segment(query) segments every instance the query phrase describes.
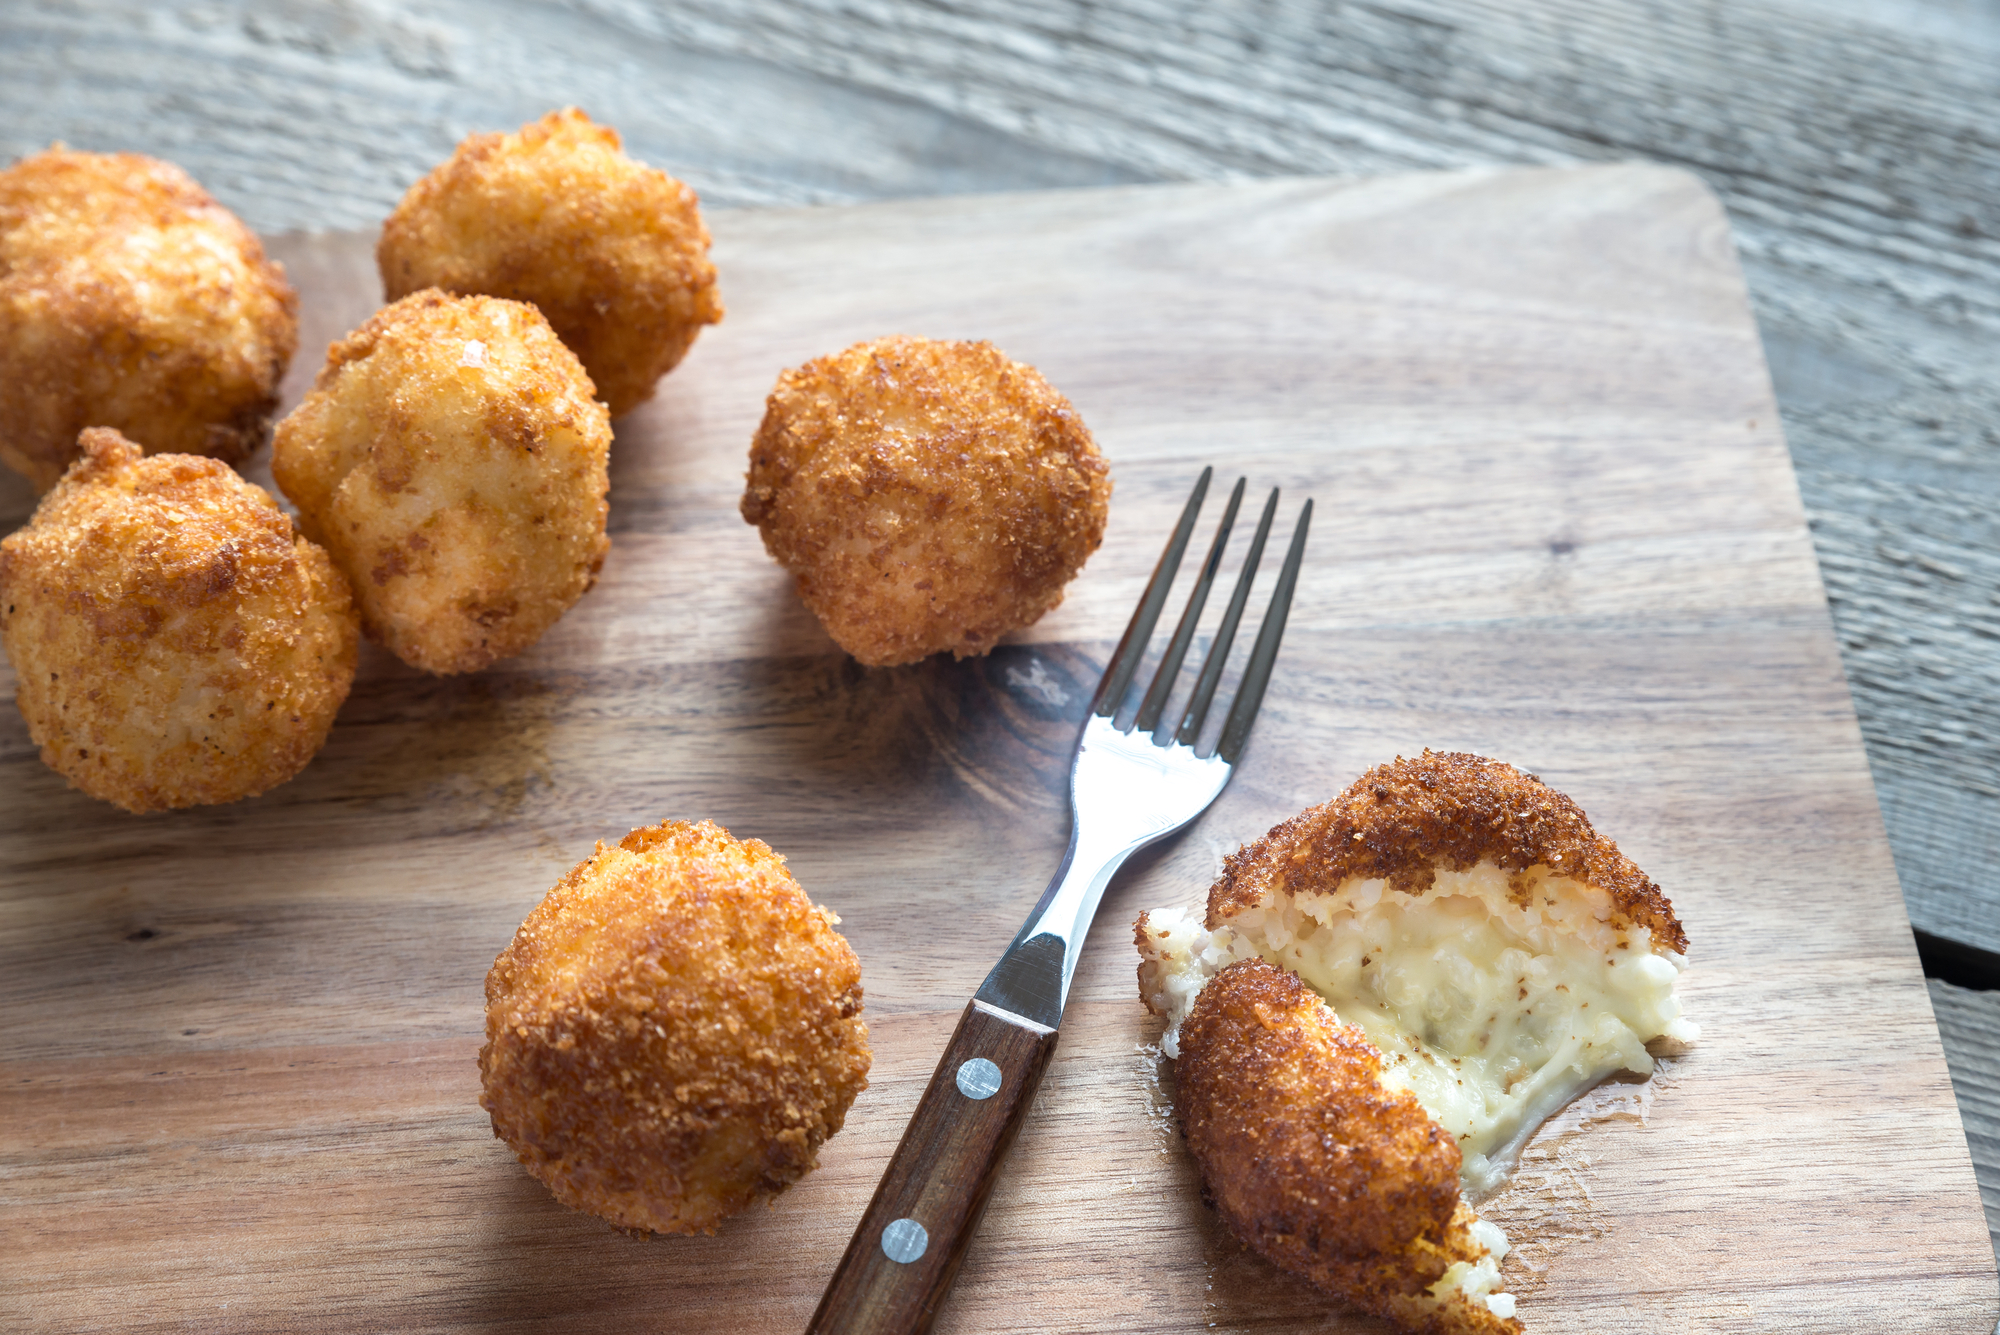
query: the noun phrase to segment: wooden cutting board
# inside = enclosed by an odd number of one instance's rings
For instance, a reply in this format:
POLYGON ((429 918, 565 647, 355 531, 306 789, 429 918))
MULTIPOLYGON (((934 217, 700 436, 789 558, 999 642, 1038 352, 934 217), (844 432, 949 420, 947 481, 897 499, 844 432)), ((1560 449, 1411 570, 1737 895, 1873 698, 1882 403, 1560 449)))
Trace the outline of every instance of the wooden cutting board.
MULTIPOLYGON (((139 819, 81 797, 40 764, 12 710, 0 719, 0 1246, 0 1325, 10 1330, 787 1331, 802 1327, 963 1003, 1052 872, 1066 837, 1065 756, 1090 687, 1201 464, 1319 503, 1308 568, 1256 739, 1233 785, 1198 824, 1115 882, 1079 971, 1061 1049, 940 1326, 947 1331, 1379 1329, 1238 1249, 1200 1203, 1134 980, 1128 925, 1142 908, 1199 897, 1223 853, 1400 752, 1464 748, 1516 762, 1571 794, 1671 894, 1694 942, 1682 993, 1704 1039, 1648 1083, 1607 1085, 1546 1127, 1488 1211, 1520 1244, 1506 1270, 1530 1331, 1991 1331, 1995 1267, 1724 214, 1690 175, 1630 166, 1028 195, 716 216, 716 257, 730 311, 650 404, 620 424, 612 464, 613 550, 602 581, 532 653, 466 680, 424 677, 370 649, 328 747, 299 778, 253 802, 139 819), (837 910, 865 968, 873 1082, 803 1185, 704 1238, 633 1239, 559 1207, 492 1136, 476 1103, 483 972, 528 909, 595 841, 665 817, 708 817, 778 847, 813 896, 837 910), (736 514, 747 443, 779 369, 893 331, 992 339, 1069 394, 1110 458, 1117 487, 1107 539, 1058 611, 984 660, 864 671, 837 653, 736 514)), ((337 235, 278 243, 304 295, 295 401, 325 345, 378 303, 367 238, 337 235)), ((20 523, 33 498, 10 480, 0 520, 20 523)))

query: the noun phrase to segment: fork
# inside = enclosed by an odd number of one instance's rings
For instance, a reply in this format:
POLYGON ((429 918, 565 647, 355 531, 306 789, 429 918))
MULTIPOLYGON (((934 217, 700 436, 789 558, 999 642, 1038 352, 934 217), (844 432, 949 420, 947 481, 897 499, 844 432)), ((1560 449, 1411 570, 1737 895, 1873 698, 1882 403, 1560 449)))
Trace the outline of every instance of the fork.
POLYGON ((808 1332, 927 1332, 953 1280, 1053 1053, 1072 976, 1085 935, 1108 883, 1130 854, 1183 828, 1215 801, 1241 756, 1275 661, 1301 562, 1313 503, 1304 503, 1270 603, 1216 745, 1206 753, 1196 748, 1278 506, 1272 490, 1213 644, 1177 723, 1162 734, 1160 725, 1222 557, 1246 485, 1239 478, 1177 627, 1130 725, 1122 729, 1115 722, 1148 646, 1198 517, 1214 470, 1204 469, 1092 700, 1071 764, 1071 835, 1063 860, 1039 902, 966 1009, 808 1327, 808 1332))

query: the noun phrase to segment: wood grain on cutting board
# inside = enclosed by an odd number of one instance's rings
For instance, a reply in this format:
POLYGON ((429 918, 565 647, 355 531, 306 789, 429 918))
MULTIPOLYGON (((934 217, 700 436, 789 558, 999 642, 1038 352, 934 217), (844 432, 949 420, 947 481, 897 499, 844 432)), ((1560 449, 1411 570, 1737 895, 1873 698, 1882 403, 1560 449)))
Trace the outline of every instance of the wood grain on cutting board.
MULTIPOLYGON (((1723 214, 1692 177, 1647 166, 1024 195, 714 217, 727 319, 619 430, 612 465, 613 550, 601 583, 530 653, 470 679, 430 679, 371 650, 326 751, 296 780, 250 803, 141 819, 89 801, 41 766, 17 716, 0 719, 0 1160, 8 1265, 0 1271, 0 1325, 33 1330, 790 1330, 802 1327, 959 1011, 1061 855, 1065 758, 1088 693, 1192 477, 1205 462, 1319 503, 1307 570, 1257 735, 1233 786, 1191 830, 1114 883, 1080 969, 1060 1049, 940 1327, 953 1330, 1375 1328, 1237 1249, 1202 1206, 1163 1100, 1172 1083, 1134 989, 1128 924, 1140 909, 1199 896, 1222 854, 1398 752, 1463 748, 1513 761, 1571 794, 1672 896, 1694 944, 1683 991, 1704 1040, 1647 1084, 1610 1084, 1546 1129, 1489 1212, 1520 1244, 1507 1272, 1529 1329, 1991 1331, 1994 1263, 1723 214), (531 905, 595 841, 668 816, 707 817, 778 847, 813 896, 836 910, 863 963, 876 1068, 816 1175, 710 1238, 631 1239, 556 1205, 491 1136, 476 1103, 483 972, 531 905), (1068 393, 1110 457, 1117 488, 1106 541, 1059 610, 987 659, 865 671, 839 655, 735 513, 748 441, 778 370, 859 339, 896 332, 990 338, 1068 393)), ((367 237, 280 241, 305 302, 298 395, 325 344, 377 304, 367 237)), ((20 487, 0 495, 9 526, 31 505, 20 487)))

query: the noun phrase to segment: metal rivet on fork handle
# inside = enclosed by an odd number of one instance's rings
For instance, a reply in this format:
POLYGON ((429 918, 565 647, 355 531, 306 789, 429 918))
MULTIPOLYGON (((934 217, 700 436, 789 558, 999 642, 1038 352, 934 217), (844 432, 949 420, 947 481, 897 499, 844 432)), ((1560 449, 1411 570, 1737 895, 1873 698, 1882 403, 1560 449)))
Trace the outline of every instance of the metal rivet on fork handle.
POLYGON ((921 1259, 928 1247, 929 1240, 927 1230, 913 1218, 904 1217, 892 1221, 883 1231, 881 1245, 884 1255, 894 1262, 905 1264, 921 1259))
POLYGON ((956 1084, 960 1092, 969 1099, 983 1100, 998 1092, 1002 1084, 1002 1074, 998 1066, 987 1058, 974 1057, 961 1064, 956 1074, 956 1084))

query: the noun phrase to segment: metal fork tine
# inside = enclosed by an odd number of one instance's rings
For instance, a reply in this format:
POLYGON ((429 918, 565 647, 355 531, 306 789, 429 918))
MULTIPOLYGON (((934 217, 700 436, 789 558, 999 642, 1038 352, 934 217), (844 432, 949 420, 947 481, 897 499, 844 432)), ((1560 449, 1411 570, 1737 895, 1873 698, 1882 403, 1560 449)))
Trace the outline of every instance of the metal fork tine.
POLYGON ((1179 673, 1218 569, 1245 490, 1246 479, 1239 478, 1230 496, 1216 534, 1180 620, 1135 720, 1134 730, 1143 736, 1154 732, 1179 673))
POLYGON ((1092 703, 1092 714, 1114 717, 1140 663, 1190 537, 1214 469, 1205 466, 1176 527, 1104 675, 1092 703))
POLYGON ((1176 740, 1183 745, 1194 747, 1228 658, 1275 515, 1280 492, 1274 488, 1268 498, 1230 600, 1178 729, 1176 740))
POLYGON ((1300 567, 1312 510, 1312 500, 1307 500, 1302 508, 1290 547, 1216 751, 1232 767, 1239 759, 1263 697, 1284 630, 1300 567))

